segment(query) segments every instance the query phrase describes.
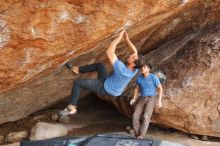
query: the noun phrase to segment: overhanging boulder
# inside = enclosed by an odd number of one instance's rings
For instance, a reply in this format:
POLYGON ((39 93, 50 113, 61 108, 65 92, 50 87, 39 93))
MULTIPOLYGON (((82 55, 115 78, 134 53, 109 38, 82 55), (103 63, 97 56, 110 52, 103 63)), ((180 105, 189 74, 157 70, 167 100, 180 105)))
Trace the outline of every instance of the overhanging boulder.
MULTIPOLYGON (((165 89, 164 106, 160 111, 156 109, 153 121, 158 123, 176 128, 187 132, 208 135, 219 136, 219 97, 217 92, 219 85, 219 66, 218 62, 219 50, 219 27, 213 28, 213 31, 206 32, 204 37, 200 36, 196 37, 198 32, 209 26, 214 26, 219 23, 220 11, 219 0, 208 1, 192 0, 185 1, 173 0, 175 1, 165 0, 129 1, 112 0, 104 1, 95 0, 91 1, 75 0, 50 1, 34 0, 27 1, 5 1, 0 4, 0 112, 0 123, 17 120, 25 117, 39 110, 50 106, 62 100, 70 94, 73 79, 79 78, 63 67, 63 64, 71 58, 72 63, 76 65, 83 65, 98 62, 104 62, 110 72, 112 69, 104 52, 112 40, 116 36, 116 32, 120 31, 123 26, 128 26, 128 33, 137 48, 162 69, 166 72, 169 82, 164 85, 165 89), (157 50, 162 53, 163 61, 158 56, 157 50), (163 52, 168 46, 169 50, 163 52), (169 41, 175 39, 176 42, 169 41)), ((127 51, 125 43, 120 44, 117 53, 122 60, 127 56, 127 51)), ((96 74, 85 74, 79 77, 85 78, 93 78, 96 74)), ((133 89, 131 84, 128 92, 130 97, 133 89)), ((81 98, 88 93, 83 92, 81 98)))

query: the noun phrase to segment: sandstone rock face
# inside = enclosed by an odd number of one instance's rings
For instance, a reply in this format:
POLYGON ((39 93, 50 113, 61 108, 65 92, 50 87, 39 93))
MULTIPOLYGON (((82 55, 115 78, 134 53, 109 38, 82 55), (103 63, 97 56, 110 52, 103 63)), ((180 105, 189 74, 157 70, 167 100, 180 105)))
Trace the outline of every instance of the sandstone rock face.
POLYGON ((183 44, 178 46, 179 48, 175 55, 170 56, 161 61, 159 65, 168 74, 169 82, 165 85, 164 106, 155 116, 154 120, 158 123, 162 123, 168 126, 172 126, 184 131, 187 132, 206 135, 211 135, 220 137, 220 112, 218 108, 220 103, 220 25, 205 32, 201 33, 197 36, 183 44))
POLYGON ((0 144, 3 144, 4 142, 5 137, 1 135, 0 136, 0 144))
MULTIPOLYGON (((219 136, 218 132, 219 126, 219 98, 216 92, 219 84, 218 79, 219 70, 217 60, 218 62, 219 49, 214 49, 211 45, 209 50, 206 45, 202 50, 203 42, 207 43, 209 38, 216 38, 215 48, 218 48, 218 32, 215 33, 216 37, 210 32, 206 32, 207 37, 198 36, 199 31, 209 26, 213 26, 219 22, 220 3, 219 0, 206 0, 202 1, 198 0, 142 0, 132 1, 110 0, 103 1, 97 0, 56 0, 52 1, 36 0, 20 1, 9 0, 1 3, 0 8, 0 111, 0 123, 17 120, 26 116, 36 111, 47 107, 69 96, 72 85, 72 80, 78 78, 79 76, 73 74, 62 65, 71 58, 72 64, 83 65, 100 61, 105 63, 110 72, 111 70, 105 51, 117 32, 124 26, 128 26, 128 32, 132 40, 141 52, 154 63, 164 70, 169 78, 169 82, 165 86, 164 108, 157 110, 154 119, 155 122, 193 133, 219 136), (158 60, 157 50, 159 50, 162 60, 158 60), (213 53, 213 49, 218 53, 213 53), (192 101, 192 105, 188 103, 192 101)), ((122 107, 125 114, 132 115, 128 105, 121 99, 117 99, 112 102, 122 107)), ((122 60, 128 55, 125 43, 120 44, 117 53, 122 60)), ((80 77, 94 78, 96 74, 85 74, 80 77)), ((130 95, 134 86, 129 86, 131 90, 125 93, 130 95)), ((85 96, 88 92, 84 92, 81 96, 85 96)), ((105 98, 105 100, 113 100, 111 99, 105 98)))
POLYGON ((32 140, 39 140, 50 139, 50 138, 66 136, 67 134, 67 130, 63 125, 57 124, 53 124, 41 122, 37 123, 31 130, 31 131, 29 139, 32 140))
MULTIPOLYGON (((219 93, 220 82, 219 84, 220 74, 220 25, 214 26, 204 31, 199 31, 195 33, 190 33, 168 42, 145 56, 147 60, 155 65, 162 70, 167 75, 168 81, 164 84, 163 107, 161 109, 156 106, 152 121, 153 122, 162 125, 175 128, 189 133, 199 134, 203 135, 220 136, 220 115, 219 106, 220 102, 219 93)), ((131 83, 126 92, 124 93, 124 97, 113 99, 109 97, 105 97, 116 106, 118 110, 128 116, 132 115, 133 110, 129 104, 128 97, 131 97, 133 93, 132 90, 135 87, 131 83)))
POLYGON ((10 142, 8 143, 12 142, 10 143, 21 141, 23 139, 28 138, 28 132, 26 131, 21 131, 17 132, 10 133, 6 136, 5 141, 6 142, 10 142))

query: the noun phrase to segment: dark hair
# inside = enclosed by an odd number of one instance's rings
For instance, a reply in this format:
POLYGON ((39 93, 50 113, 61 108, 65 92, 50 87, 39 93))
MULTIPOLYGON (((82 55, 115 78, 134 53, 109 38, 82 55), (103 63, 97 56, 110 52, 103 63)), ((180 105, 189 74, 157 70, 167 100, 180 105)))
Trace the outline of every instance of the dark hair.
POLYGON ((135 67, 133 68, 138 69, 142 68, 145 63, 144 64, 145 60, 144 57, 140 54, 138 54, 138 59, 133 63, 135 63, 135 67))
POLYGON ((151 70, 152 69, 152 65, 150 63, 147 62, 143 64, 145 65, 151 70))

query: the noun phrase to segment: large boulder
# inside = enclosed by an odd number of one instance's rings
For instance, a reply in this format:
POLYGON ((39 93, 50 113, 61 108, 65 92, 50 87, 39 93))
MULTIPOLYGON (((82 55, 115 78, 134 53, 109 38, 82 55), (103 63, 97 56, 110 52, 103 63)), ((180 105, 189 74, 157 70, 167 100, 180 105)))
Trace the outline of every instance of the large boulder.
POLYGON ((30 136, 29 139, 32 140, 42 140, 58 137, 66 136, 67 134, 67 128, 62 125, 58 124, 47 123, 43 122, 40 122, 36 124, 31 130, 30 136))
MULTIPOLYGON (((165 50, 167 42, 170 42, 169 47, 173 47, 167 53, 161 54, 164 59, 160 62, 156 62, 157 53, 149 57, 161 68, 166 71, 169 81, 166 85, 164 107, 154 116, 155 122, 183 130, 188 132, 218 136, 216 128, 218 128, 217 113, 213 101, 217 104, 218 97, 211 93, 208 89, 214 89, 214 84, 219 86, 220 82, 211 82, 218 74, 218 69, 211 66, 200 67, 206 63, 197 63, 189 59, 193 53, 199 52, 199 59, 212 62, 214 60, 207 57, 207 51, 198 49, 193 45, 200 44, 196 41, 186 41, 182 45, 181 40, 190 34, 194 37, 200 31, 219 22, 220 12, 219 0, 181 0, 144 0, 132 1, 110 0, 103 1, 97 0, 62 0, 46 1, 42 0, 14 1, 10 0, 1 2, 0 9, 0 114, 0 123, 17 120, 60 101, 70 95, 73 79, 80 78, 63 67, 63 64, 71 58, 72 64, 83 65, 96 62, 104 62, 110 72, 112 69, 109 64, 105 51, 117 32, 124 26, 128 26, 128 32, 132 40, 142 53, 148 55, 159 49, 161 53, 165 50), (213 74, 213 77, 207 77, 210 81, 209 88, 202 89, 198 84, 194 83, 192 88, 187 86, 189 77, 195 74, 192 79, 196 78, 200 82, 199 78, 203 81, 207 78, 200 72, 205 72, 204 74, 213 74), (193 109, 192 113, 199 112, 199 117, 185 117, 191 110, 185 111, 180 109, 193 109), (208 119, 209 123, 214 123, 214 132, 210 130, 209 125, 205 125, 201 119, 208 119), (209 110, 213 109, 212 114, 216 114, 214 118, 206 113, 208 110, 201 111, 202 107, 210 107, 209 110), (204 103, 202 99, 210 99, 211 101, 205 103, 206 106, 196 105, 196 103, 204 103), (180 119, 175 114, 181 111, 181 116, 189 120, 180 119), (180 101, 188 102, 180 107, 180 101), (188 99, 192 99, 193 105, 189 104, 188 99), (171 45, 178 41, 181 45, 171 45), (205 130, 201 130, 201 124, 205 126, 205 130), (196 96, 203 96, 198 98, 192 98, 196 96), (188 49, 193 47, 192 52, 188 49), (172 114, 169 117, 166 113, 172 114)), ((128 53, 125 43, 120 44, 117 53, 123 61, 128 53)), ((115 104, 121 105, 125 109, 129 109, 129 105, 123 106, 125 104, 119 99, 111 101, 115 104)), ((86 78, 93 78, 96 74, 86 74, 79 77, 86 78)), ((134 86, 130 86, 130 92, 125 92, 130 94, 134 86)), ((84 91, 81 97, 87 95, 84 91)), ((105 100, 112 100, 105 97, 105 100)), ((209 38, 208 35, 205 40, 209 38)))
MULTIPOLYGON (((174 127, 178 129, 182 130, 186 132, 193 133, 201 135, 207 135, 216 136, 220 137, 220 92, 220 25, 217 26, 214 26, 204 32, 200 32, 198 36, 191 35, 191 40, 189 36, 189 38, 185 43, 179 44, 176 47, 175 54, 171 54, 158 62, 158 66, 164 70, 167 74, 169 80, 165 86, 164 103, 164 108, 158 111, 154 118, 157 123, 161 123, 170 127, 174 127)), ((169 48, 169 46, 173 47, 170 43, 166 46, 169 48)))
MULTIPOLYGON (((207 135, 220 137, 220 87, 220 25, 216 26, 213 26, 205 30, 187 34, 179 37, 167 43, 145 55, 146 60, 161 69, 167 76, 167 82, 163 85, 164 89, 163 102, 163 108, 155 107, 155 111, 153 115, 152 122, 165 126, 175 128, 190 133, 202 135, 207 135)), ((131 116, 134 109, 129 104, 129 98, 132 98, 135 83, 133 81, 127 89, 125 93, 120 98, 100 97, 101 98, 111 102, 116 106, 119 111, 127 116, 131 116)))

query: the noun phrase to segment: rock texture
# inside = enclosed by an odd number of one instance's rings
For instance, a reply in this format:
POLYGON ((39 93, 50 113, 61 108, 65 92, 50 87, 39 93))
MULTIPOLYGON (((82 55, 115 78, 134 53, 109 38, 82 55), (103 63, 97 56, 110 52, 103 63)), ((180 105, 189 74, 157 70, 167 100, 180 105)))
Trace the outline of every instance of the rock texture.
POLYGON ((22 140, 23 139, 29 138, 28 137, 28 132, 26 131, 21 131, 17 132, 10 133, 6 136, 5 141, 5 142, 9 143, 18 142, 22 140))
POLYGON ((210 30, 188 41, 186 44, 180 45, 180 50, 177 51, 176 54, 167 58, 160 63, 161 68, 162 68, 168 73, 168 77, 170 80, 166 85, 165 100, 164 105, 166 106, 155 117, 156 123, 163 123, 168 126, 172 126, 184 131, 187 132, 205 135, 211 135, 220 137, 220 112, 219 108, 220 100, 220 58, 220 26, 214 27, 210 30))
POLYGON ((4 142, 5 137, 1 135, 0 136, 0 144, 3 144, 4 142))
MULTIPOLYGON (((105 52, 109 44, 123 26, 129 26, 128 32, 132 40, 138 48, 140 52, 146 54, 146 58, 151 58, 152 62, 156 64, 166 72, 169 78, 169 82, 165 85, 166 91, 164 103, 165 107, 155 113, 154 121, 161 124, 173 127, 192 133, 219 136, 219 105, 219 98, 216 92, 219 84, 218 79, 219 70, 217 61, 219 50, 210 45, 211 49, 207 49, 208 44, 203 48, 203 42, 208 43, 208 39, 216 38, 214 46, 218 48, 218 30, 215 37, 211 31, 206 33, 207 37, 198 36, 201 31, 209 26, 214 26, 219 23, 220 0, 140 0, 134 1, 108 0, 104 1, 96 0, 91 1, 87 0, 28 0, 24 1, 20 0, 10 0, 1 2, 0 9, 0 112, 0 123, 17 120, 26 116, 36 111, 47 107, 69 96, 72 85, 72 80, 80 76, 73 75, 62 65, 72 57, 73 64, 82 65, 100 61, 105 62, 108 67, 109 71, 111 70, 105 52), (163 59, 158 61, 157 54, 149 55, 158 49, 163 59), (213 49, 217 52, 213 54, 213 49)), ((122 60, 128 55, 125 43, 121 43, 117 53, 122 60)), ((112 101, 116 105, 122 105, 125 115, 129 110, 127 105, 119 99, 112 101)), ((85 74, 79 77, 94 78, 95 74, 85 74)), ((132 87, 131 85, 130 90, 127 94, 131 95, 132 87)), ((88 93, 84 92, 83 96, 88 93)))
MULTIPOLYGON (((211 27, 206 30, 188 34, 177 38, 168 42, 145 56, 148 61, 154 64, 159 68, 163 70, 168 79, 167 83, 163 85, 164 89, 163 104, 163 108, 160 109, 156 106, 152 121, 153 122, 164 126, 171 127, 190 133, 202 135, 220 136, 220 112, 219 108, 220 100, 219 96, 220 78, 220 25, 211 27)), ((133 95, 132 89, 134 89, 134 84, 130 84, 123 97, 113 99, 110 97, 105 97, 116 106, 118 110, 128 116, 132 115, 133 110, 129 105, 129 97, 133 95)))
POLYGON ((54 124, 42 122, 40 122, 36 124, 31 130, 30 136, 29 139, 32 140, 39 140, 50 139, 50 138, 66 136, 67 135, 67 131, 66 127, 65 127, 62 125, 58 124, 54 124))

